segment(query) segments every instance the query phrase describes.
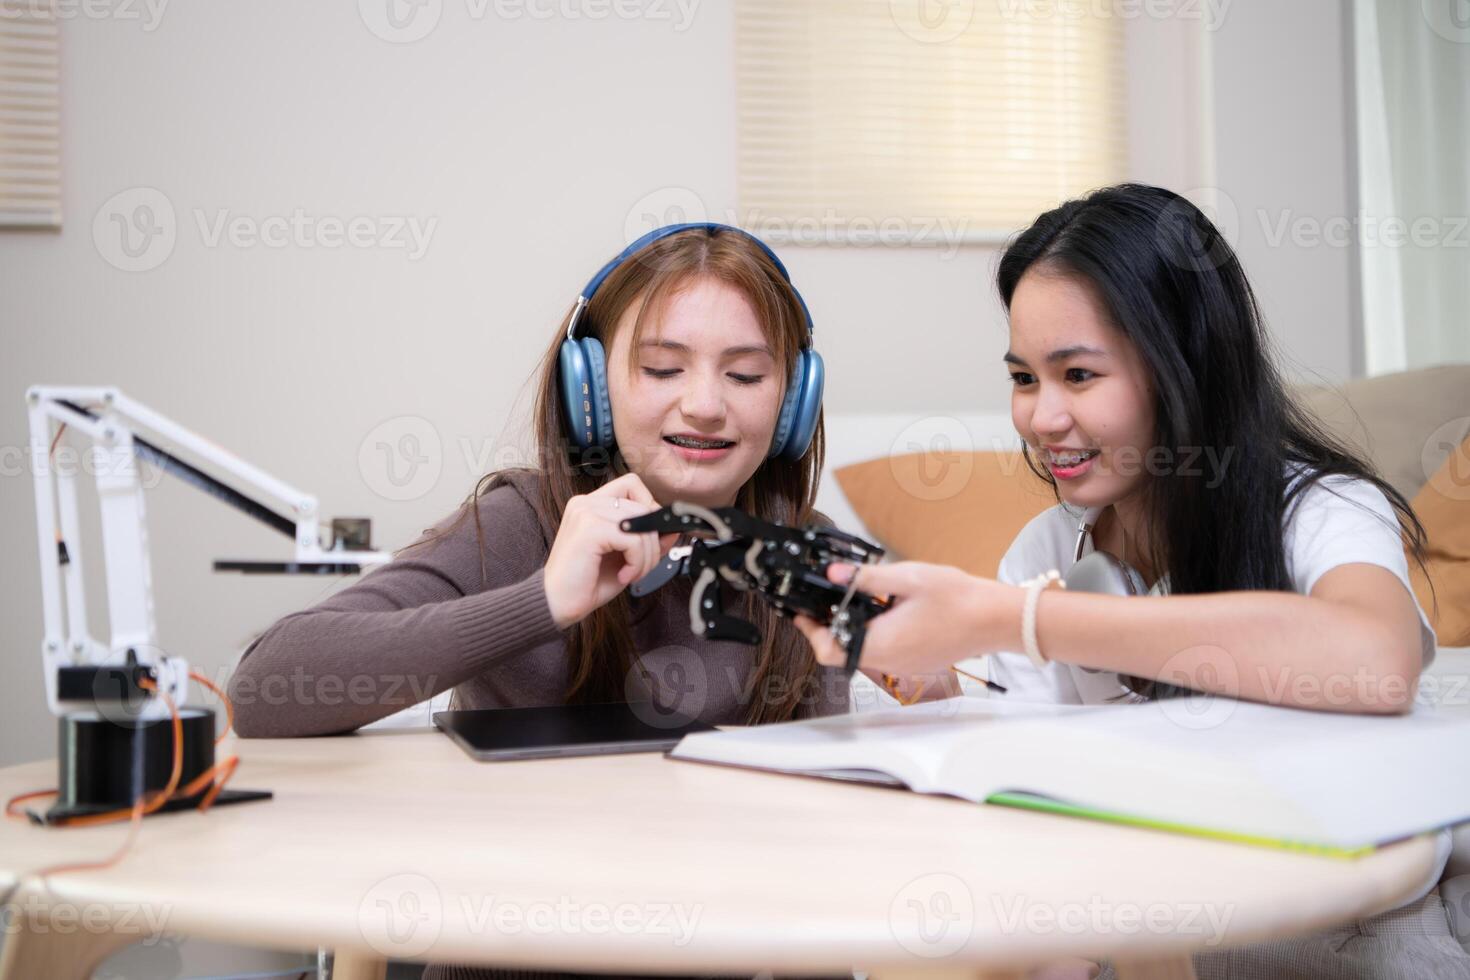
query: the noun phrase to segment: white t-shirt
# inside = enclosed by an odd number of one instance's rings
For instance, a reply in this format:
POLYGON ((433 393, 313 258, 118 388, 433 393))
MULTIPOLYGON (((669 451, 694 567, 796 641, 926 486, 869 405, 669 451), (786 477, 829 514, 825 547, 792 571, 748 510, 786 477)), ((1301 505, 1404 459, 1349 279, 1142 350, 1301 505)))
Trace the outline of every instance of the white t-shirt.
MULTIPOLYGON (((1333 475, 1314 483, 1295 500, 1285 518, 1283 536, 1287 571, 1294 591, 1306 596, 1328 570, 1341 564, 1365 562, 1391 570, 1413 597, 1398 520, 1384 493, 1367 481, 1333 475)), ((995 653, 990 658, 991 679, 1010 689, 1006 698, 1080 704, 1103 703, 1128 691, 1114 671, 1097 671, 1055 661, 1037 669, 1023 653, 995 653)), ((1080 520, 1094 524, 1100 509, 1087 511, 1062 503, 1034 517, 1021 531, 1001 561, 996 579, 1015 585, 1054 568, 1064 573, 1073 563, 1080 520)), ((1416 597, 1415 606, 1420 618, 1423 667, 1428 668, 1437 651, 1435 634, 1416 597)), ((1140 594, 1163 595, 1169 591, 1167 574, 1146 591, 1140 574, 1124 565, 1140 594)), ((1090 534, 1083 545, 1083 556, 1094 550, 1090 534)))
MULTIPOLYGON (((1363 480, 1332 474, 1303 491, 1285 515, 1283 535, 1286 566, 1294 592, 1307 595, 1327 570, 1346 563, 1371 563, 1391 570, 1413 597, 1398 520, 1386 496, 1375 485, 1363 480)), ((1116 672, 1090 669, 1053 661, 1038 668, 1022 653, 995 653, 988 658, 990 678, 1009 690, 1000 698, 1080 704, 1103 703, 1129 693, 1116 672)), ((1073 563, 1081 520, 1094 524, 1101 508, 1088 510, 1059 503, 1031 520, 1021 531, 1000 563, 997 580, 1016 585, 1054 568, 1064 574, 1073 563)), ((1437 651, 1435 634, 1420 604, 1414 599, 1420 617, 1423 666, 1428 668, 1437 651)), ((1417 901, 1438 881, 1449 853, 1450 837, 1448 829, 1439 835, 1437 864, 1432 877, 1411 901, 1417 901)), ((1124 565, 1139 594, 1161 595, 1169 593, 1167 575, 1146 591, 1140 574, 1124 565)), ((1089 534, 1081 554, 1094 551, 1089 534)), ((1288 470, 1298 480, 1304 468, 1297 466, 1288 470)))

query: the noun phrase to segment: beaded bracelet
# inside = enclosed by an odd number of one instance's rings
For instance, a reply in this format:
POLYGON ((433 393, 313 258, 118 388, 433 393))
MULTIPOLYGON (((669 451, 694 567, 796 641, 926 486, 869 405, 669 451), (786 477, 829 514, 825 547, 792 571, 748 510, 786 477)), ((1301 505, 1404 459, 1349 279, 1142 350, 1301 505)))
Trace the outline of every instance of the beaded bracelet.
POLYGON ((1027 590, 1023 608, 1022 636, 1026 654, 1033 664, 1039 668, 1049 661, 1040 652, 1036 634, 1036 610, 1040 593, 1054 583, 1063 589, 1067 588, 1057 569, 1052 569, 1022 584, 1027 590))

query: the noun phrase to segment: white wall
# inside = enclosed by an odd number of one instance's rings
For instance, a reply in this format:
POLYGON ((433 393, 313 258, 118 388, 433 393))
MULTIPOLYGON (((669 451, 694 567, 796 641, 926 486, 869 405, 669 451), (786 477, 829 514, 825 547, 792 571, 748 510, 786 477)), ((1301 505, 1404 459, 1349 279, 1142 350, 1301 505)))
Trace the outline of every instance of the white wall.
POLYGON ((1275 331, 1293 375, 1331 383, 1363 375, 1355 250, 1347 244, 1335 245, 1322 230, 1357 213, 1351 70, 1350 16, 1347 5, 1330 0, 1289 3, 1235 2, 1212 41, 1217 186, 1231 203, 1238 231, 1235 241, 1266 318, 1275 331))
MULTIPOLYGON (((561 313, 590 273, 625 241, 627 223, 693 193, 712 215, 735 206, 732 16, 727 5, 704 0, 685 31, 671 21, 501 19, 461 0, 444 0, 437 29, 416 43, 388 44, 366 28, 354 3, 196 2, 168 5, 155 30, 122 20, 69 20, 64 31, 65 228, 58 234, 0 232, 0 442, 7 474, 0 483, 0 619, 5 625, 0 764, 52 755, 55 723, 44 709, 32 486, 15 453, 26 444, 22 395, 28 383, 113 383, 267 470, 320 496, 326 514, 372 516, 380 545, 399 546, 455 505, 502 446, 518 398, 561 313), (211 224, 223 208, 235 216, 404 217, 437 222, 421 259, 390 249, 208 245, 195 212, 211 224), (138 186, 157 190, 175 210, 178 236, 169 257, 148 271, 119 271, 93 241, 93 218, 115 194, 138 186), (396 445, 412 415, 433 429, 421 447, 441 468, 411 500, 395 501, 377 441, 396 445)), ((1129 22, 1132 176, 1186 190, 1215 180, 1239 207, 1339 208, 1344 195, 1343 66, 1336 3, 1236 0, 1214 38, 1214 125, 1198 108, 1209 92, 1191 22, 1180 18, 1129 22)), ((781 248, 812 309, 829 370, 829 411, 965 415, 1006 411, 1004 320, 993 290, 994 247, 959 249, 781 248)), ((218 676, 255 631, 331 589, 329 581, 213 575, 215 557, 279 557, 286 541, 170 479, 149 493, 161 644, 218 676)), ((1340 378, 1353 363, 1349 268, 1322 251, 1266 248, 1248 231, 1240 243, 1289 352, 1311 369, 1340 378)))

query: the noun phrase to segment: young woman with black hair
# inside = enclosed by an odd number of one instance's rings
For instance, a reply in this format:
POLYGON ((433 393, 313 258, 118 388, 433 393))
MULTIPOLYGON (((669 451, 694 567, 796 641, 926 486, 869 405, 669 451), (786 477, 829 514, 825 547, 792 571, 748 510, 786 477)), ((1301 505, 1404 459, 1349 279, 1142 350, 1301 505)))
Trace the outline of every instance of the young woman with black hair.
MULTIPOLYGON (((1419 673, 1435 655, 1435 636, 1410 587, 1404 542, 1422 566, 1425 532, 1404 498, 1294 403, 1278 373, 1251 288, 1235 254, 1206 216, 1184 198, 1158 187, 1121 184, 1047 211, 1008 245, 999 264, 998 287, 1009 314, 1009 349, 1003 356, 1012 385, 1012 416, 1030 468, 1053 486, 1058 503, 1029 522, 1010 546, 993 580, 915 561, 861 568, 858 589, 896 597, 896 606, 869 625, 862 668, 943 689, 949 664, 988 653, 993 677, 1015 699, 1094 704, 1170 697, 1193 691, 1325 711, 1402 713, 1413 707, 1419 673), (1090 552, 1116 573, 1118 596, 1047 588, 1090 552)), ((1409 975, 1369 945, 1308 939, 1197 958, 1201 977, 1409 975)), ((1443 833, 1437 866, 1411 904, 1389 915, 1420 918, 1440 934, 1415 953, 1413 976, 1470 976, 1470 959, 1448 933, 1434 887, 1448 854, 1448 833, 1443 833)), ((844 661, 829 630, 803 617, 796 621, 825 665, 844 661)), ((845 585, 856 570, 833 565, 828 576, 845 585)))

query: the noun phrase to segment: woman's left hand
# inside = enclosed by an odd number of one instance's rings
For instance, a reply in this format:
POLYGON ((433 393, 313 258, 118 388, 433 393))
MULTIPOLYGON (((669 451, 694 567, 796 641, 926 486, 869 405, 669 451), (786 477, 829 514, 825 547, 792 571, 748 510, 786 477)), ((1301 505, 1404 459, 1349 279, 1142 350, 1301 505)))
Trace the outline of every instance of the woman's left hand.
MULTIPOLYGON (((1021 617, 1024 595, 1022 588, 967 574, 956 568, 919 562, 900 562, 895 564, 858 566, 858 591, 877 596, 890 596, 894 606, 868 621, 860 666, 898 676, 940 673, 959 660, 1003 650, 1021 650, 1021 617)), ((800 614, 793 620, 811 644, 818 661, 825 666, 842 666, 847 658, 828 628, 800 614)), ((828 568, 828 580, 846 586, 856 566, 835 563, 828 568)))

